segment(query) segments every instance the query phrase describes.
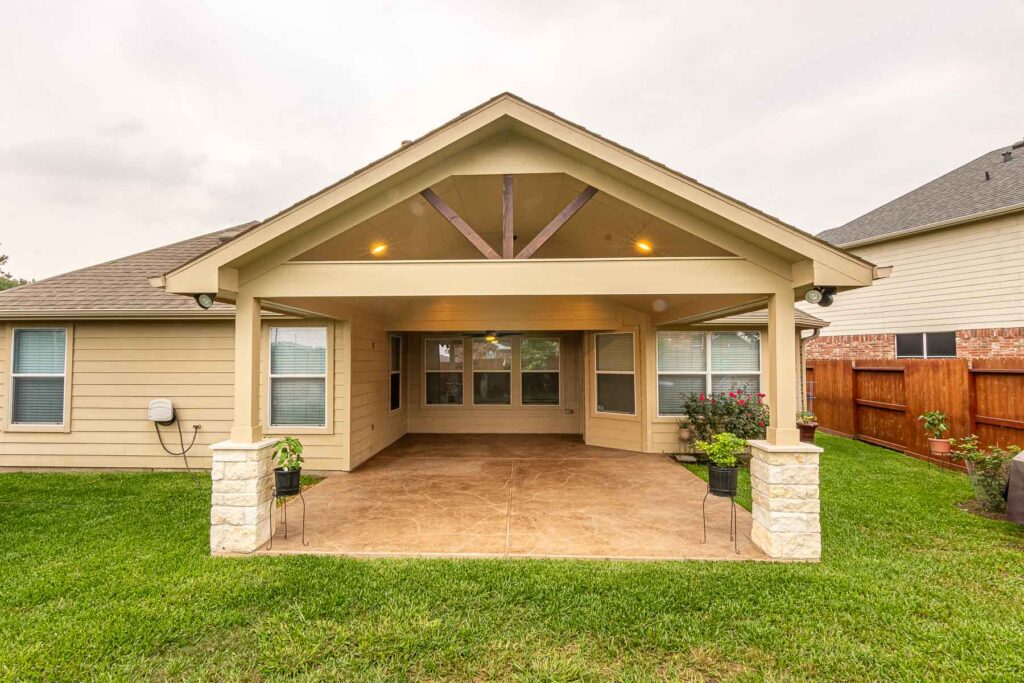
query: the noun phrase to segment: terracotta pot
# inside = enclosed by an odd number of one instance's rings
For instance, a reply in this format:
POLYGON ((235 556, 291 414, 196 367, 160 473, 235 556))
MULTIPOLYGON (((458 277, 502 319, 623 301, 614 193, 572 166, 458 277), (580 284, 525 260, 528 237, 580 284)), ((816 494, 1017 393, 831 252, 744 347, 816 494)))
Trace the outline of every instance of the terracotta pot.
POLYGON ((951 450, 949 439, 944 439, 928 438, 930 449, 932 455, 947 455, 951 450))
POLYGON ((814 422, 804 423, 797 423, 800 436, 800 441, 806 443, 814 443, 814 437, 818 423, 814 422))
POLYGON ((692 436, 692 428, 686 427, 679 427, 679 440, 683 442, 689 442, 692 436))

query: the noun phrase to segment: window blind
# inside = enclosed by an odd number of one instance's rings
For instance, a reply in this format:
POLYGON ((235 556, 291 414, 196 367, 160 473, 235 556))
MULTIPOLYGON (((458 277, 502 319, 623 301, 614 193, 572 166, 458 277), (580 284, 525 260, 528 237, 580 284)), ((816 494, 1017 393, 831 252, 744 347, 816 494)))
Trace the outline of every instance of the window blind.
POLYGON ((701 373, 706 371, 705 332, 673 332, 659 332, 657 336, 657 360, 659 372, 674 372, 678 373, 695 372, 701 373))
POLYGON ((14 331, 12 374, 12 402, 11 421, 15 424, 63 424, 64 417, 66 345, 66 331, 62 329, 20 329, 14 331))
POLYGON ((598 372, 632 372, 634 368, 633 337, 632 333, 603 333, 596 336, 597 357, 596 366, 598 372))
POLYGON ((326 423, 327 327, 272 327, 270 334, 270 420, 271 426, 290 426, 323 427, 326 423))
POLYGON ((683 415, 682 405, 686 396, 693 393, 704 393, 706 389, 706 378, 705 374, 691 375, 658 374, 658 408, 659 415, 683 415))
POLYGON ((711 372, 760 372, 760 350, 759 335, 755 332, 712 332, 711 337, 711 372))
POLYGON ((291 377, 274 377, 272 381, 271 404, 272 424, 285 426, 325 426, 325 378, 291 377))
POLYGON ((13 373, 18 374, 54 374, 63 375, 65 369, 66 349, 65 330, 27 329, 20 329, 15 331, 14 340, 14 362, 13 373))
POLYGON ((324 374, 326 370, 326 348, 327 330, 323 327, 289 327, 285 328, 271 328, 271 375, 324 374))

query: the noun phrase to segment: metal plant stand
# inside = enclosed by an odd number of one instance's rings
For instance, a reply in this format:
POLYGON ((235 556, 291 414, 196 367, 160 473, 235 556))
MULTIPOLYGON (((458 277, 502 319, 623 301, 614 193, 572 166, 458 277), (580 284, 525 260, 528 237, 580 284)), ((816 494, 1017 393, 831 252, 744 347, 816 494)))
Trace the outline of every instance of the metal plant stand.
POLYGON ((702 501, 703 538, 701 544, 707 543, 706 518, 706 501, 709 495, 713 495, 717 497, 726 497, 730 499, 730 539, 734 544, 734 552, 739 555, 738 544, 736 501, 735 503, 736 493, 734 492, 730 495, 715 492, 713 493, 709 485, 706 493, 702 501))
MULTIPOLYGON (((271 528, 270 539, 266 547, 267 550, 271 550, 273 546, 273 541, 275 529, 274 522, 274 511, 277 507, 277 500, 298 497, 302 504, 302 520, 301 541, 303 546, 308 546, 309 544, 305 537, 306 515, 306 507, 304 497, 302 491, 304 487, 300 486, 297 493, 280 494, 275 486, 270 503, 270 524, 271 528)), ((284 538, 288 539, 287 501, 281 506, 280 520, 284 527, 284 538)))

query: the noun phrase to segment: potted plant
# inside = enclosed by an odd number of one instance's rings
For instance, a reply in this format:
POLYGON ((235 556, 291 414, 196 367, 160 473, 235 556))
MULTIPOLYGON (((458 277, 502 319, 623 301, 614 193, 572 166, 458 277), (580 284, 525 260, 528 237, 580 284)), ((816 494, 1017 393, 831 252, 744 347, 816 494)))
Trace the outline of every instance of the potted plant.
POLYGON ((283 437, 275 446, 273 454, 276 466, 274 470, 275 476, 275 486, 277 495, 294 495, 299 492, 301 471, 303 460, 303 446, 296 437, 283 437))
POLYGON ((1004 512, 1006 508, 1006 492, 1009 475, 1010 462, 1022 449, 1017 446, 1010 446, 1004 449, 994 445, 985 450, 979 447, 979 439, 975 434, 961 439, 950 439, 953 448, 951 456, 954 460, 964 461, 978 502, 982 509, 988 512, 1004 512))
POLYGON ((949 439, 944 438, 944 434, 948 432, 947 419, 946 415, 940 411, 929 411, 919 416, 918 420, 923 422, 925 431, 928 435, 928 440, 932 455, 947 455, 950 451, 950 443, 949 439))
POLYGON ((729 432, 724 432, 714 435, 709 441, 698 441, 696 445, 707 457, 710 461, 708 467, 709 476, 708 480, 710 493, 717 496, 731 497, 736 495, 738 478, 739 456, 747 446, 745 440, 729 432))
POLYGON ((816 417, 812 412, 806 411, 800 411, 797 417, 797 424, 799 431, 801 442, 814 443, 814 438, 817 426, 816 417))
POLYGON ((691 423, 688 417, 684 416, 677 419, 679 440, 684 443, 688 443, 691 439, 693 435, 693 431, 691 423))

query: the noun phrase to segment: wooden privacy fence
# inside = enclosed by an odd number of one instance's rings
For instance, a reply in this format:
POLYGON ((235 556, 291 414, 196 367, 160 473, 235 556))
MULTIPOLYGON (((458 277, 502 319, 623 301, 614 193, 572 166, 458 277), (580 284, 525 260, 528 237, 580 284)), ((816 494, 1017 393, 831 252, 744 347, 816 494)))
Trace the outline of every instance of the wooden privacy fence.
POLYGON ((969 361, 958 359, 921 359, 917 360, 862 361, 816 360, 807 362, 808 407, 816 416, 823 430, 900 451, 917 458, 952 467, 963 467, 944 456, 937 458, 931 455, 926 436, 917 417, 928 410, 940 410, 949 417, 950 437, 978 434, 984 444, 1024 446, 1024 365, 1020 359, 988 359, 969 361))

